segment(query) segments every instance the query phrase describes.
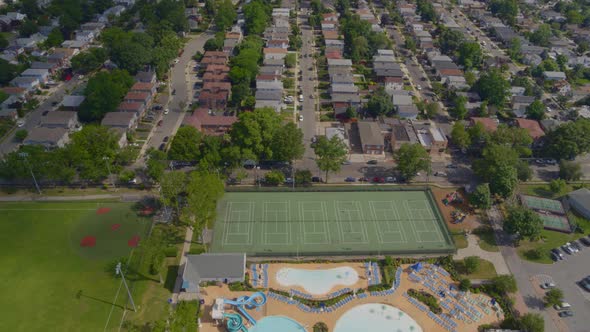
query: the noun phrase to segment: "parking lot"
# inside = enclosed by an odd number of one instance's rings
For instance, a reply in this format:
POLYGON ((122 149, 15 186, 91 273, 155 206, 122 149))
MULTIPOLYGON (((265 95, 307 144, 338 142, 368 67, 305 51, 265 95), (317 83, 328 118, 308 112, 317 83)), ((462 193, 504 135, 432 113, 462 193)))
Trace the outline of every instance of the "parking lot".
POLYGON ((588 331, 587 314, 590 310, 590 293, 583 289, 578 282, 590 274, 590 247, 585 246, 580 243, 581 250, 577 253, 569 254, 560 249, 565 258, 549 265, 535 264, 527 262, 523 262, 530 276, 533 276, 530 280, 537 294, 537 298, 533 298, 525 296, 525 301, 529 307, 537 307, 537 309, 546 311, 547 315, 554 321, 557 327, 566 326, 570 332, 584 332, 588 331), (564 295, 564 302, 571 304, 571 309, 574 313, 574 317, 563 318, 559 318, 555 309, 551 308, 544 308, 542 301, 545 291, 540 288, 539 284, 549 280, 553 280, 557 287, 563 291, 564 295))

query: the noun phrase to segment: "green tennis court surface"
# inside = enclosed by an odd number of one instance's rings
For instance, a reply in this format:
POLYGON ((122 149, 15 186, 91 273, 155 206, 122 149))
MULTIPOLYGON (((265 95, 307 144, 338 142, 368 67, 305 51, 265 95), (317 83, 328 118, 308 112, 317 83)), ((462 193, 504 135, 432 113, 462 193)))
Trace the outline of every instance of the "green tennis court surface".
POLYGON ((455 248, 447 229, 429 191, 400 191, 372 192, 227 192, 218 205, 218 213, 212 246, 212 252, 246 252, 251 255, 267 256, 278 255, 295 255, 390 254, 438 254, 454 252, 455 248))
POLYGON ((563 216, 547 213, 542 213, 536 212, 540 217, 543 222, 544 226, 546 229, 559 231, 569 233, 571 232, 571 227, 567 218, 563 216))
POLYGON ((565 212, 561 202, 557 200, 525 195, 521 195, 521 199, 524 205, 531 209, 536 210, 543 210, 557 213, 561 214, 565 214, 565 212))

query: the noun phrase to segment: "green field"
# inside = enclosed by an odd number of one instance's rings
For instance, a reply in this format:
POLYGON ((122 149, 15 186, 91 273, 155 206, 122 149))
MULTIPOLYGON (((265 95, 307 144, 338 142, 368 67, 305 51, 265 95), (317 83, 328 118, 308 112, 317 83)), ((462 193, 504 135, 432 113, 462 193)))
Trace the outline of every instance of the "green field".
POLYGON ((294 256, 298 255, 389 254, 441 254, 452 253, 455 249, 451 236, 429 191, 386 191, 338 192, 334 191, 314 192, 228 192, 219 203, 211 252, 246 252, 251 255, 266 256, 282 255, 294 256))
POLYGON ((0 267, 0 310, 3 314, 0 320, 0 331, 117 331, 127 299, 122 288, 115 302, 121 280, 113 277, 110 266, 117 258, 128 259, 133 251, 127 242, 135 236, 144 237, 149 226, 150 219, 137 216, 130 204, 85 202, 69 203, 0 203, 0 267), (87 236, 95 237, 96 243, 94 247, 80 247, 80 241, 87 236), (110 208, 104 214, 97 214, 97 208, 110 208))

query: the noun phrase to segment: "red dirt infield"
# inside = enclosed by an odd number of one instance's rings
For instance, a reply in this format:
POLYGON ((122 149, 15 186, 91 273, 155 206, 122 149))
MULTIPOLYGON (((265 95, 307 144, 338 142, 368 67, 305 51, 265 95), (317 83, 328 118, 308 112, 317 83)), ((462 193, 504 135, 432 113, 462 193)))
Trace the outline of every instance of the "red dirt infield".
POLYGON ((121 226, 121 224, 112 224, 111 226, 111 230, 113 231, 117 231, 121 226))
POLYGON ((80 242, 80 246, 83 247, 94 247, 96 244, 96 237, 92 236, 85 236, 80 242))
POLYGON ((137 247, 140 240, 140 237, 136 235, 129 240, 128 241, 128 246, 131 247, 137 247))
POLYGON ((96 214, 99 215, 105 214, 111 211, 111 209, 107 207, 101 207, 96 210, 96 214))

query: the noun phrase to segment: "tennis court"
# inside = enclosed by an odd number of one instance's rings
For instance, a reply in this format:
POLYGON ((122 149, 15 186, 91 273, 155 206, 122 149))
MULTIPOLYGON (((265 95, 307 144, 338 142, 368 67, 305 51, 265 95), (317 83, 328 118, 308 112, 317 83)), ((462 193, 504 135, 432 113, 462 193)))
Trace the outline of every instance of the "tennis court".
POLYGON ((219 203, 212 247, 212 252, 246 252, 251 255, 266 256, 326 255, 357 254, 441 254, 454 252, 455 248, 447 229, 429 191, 355 191, 339 192, 228 192, 219 203))
POLYGON ((561 214, 565 214, 565 212, 561 202, 557 200, 554 200, 540 197, 524 195, 521 195, 521 200, 524 205, 529 208, 535 210, 541 210, 548 211, 561 214))

